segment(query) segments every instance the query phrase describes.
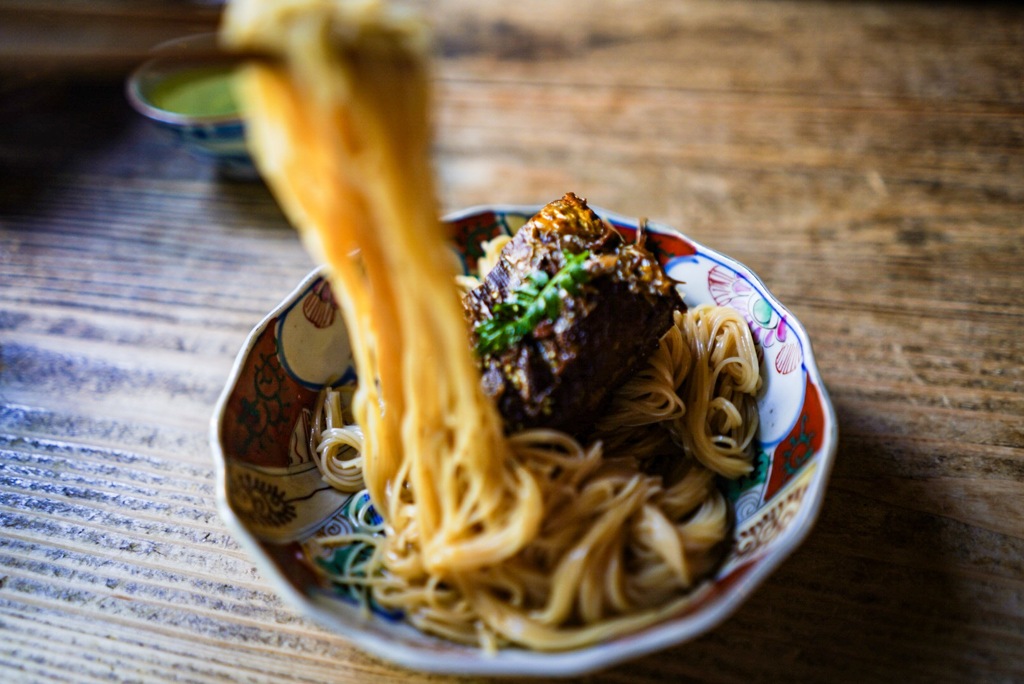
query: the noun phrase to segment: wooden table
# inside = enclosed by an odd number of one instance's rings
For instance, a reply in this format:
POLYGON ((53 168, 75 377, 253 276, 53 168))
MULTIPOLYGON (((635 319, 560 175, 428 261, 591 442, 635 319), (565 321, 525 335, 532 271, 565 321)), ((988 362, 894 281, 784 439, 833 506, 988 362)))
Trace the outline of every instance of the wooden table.
MULTIPOLYGON (((542 203, 572 189, 598 205, 668 223, 751 266, 807 326, 838 413, 842 440, 824 511, 808 541, 729 621, 702 639, 593 676, 591 682, 718 681, 1023 681, 1024 658, 1024 11, 1014 8, 871 2, 547 2, 483 3, 449 0, 431 5, 439 26, 437 166, 446 210, 484 202, 542 203)), ((281 682, 425 681, 362 655, 283 605, 218 519, 207 430, 211 411, 247 331, 313 267, 263 185, 223 177, 135 115, 122 97, 122 74, 89 76, 5 76, 0 104, 0 681, 281 682)))

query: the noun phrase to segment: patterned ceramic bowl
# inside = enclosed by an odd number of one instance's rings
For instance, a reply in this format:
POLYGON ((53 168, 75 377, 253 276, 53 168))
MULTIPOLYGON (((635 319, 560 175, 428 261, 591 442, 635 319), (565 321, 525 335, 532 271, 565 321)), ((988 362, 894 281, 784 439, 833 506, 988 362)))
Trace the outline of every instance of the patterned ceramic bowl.
MULTIPOLYGON (((325 582, 315 568, 338 560, 319 555, 316 538, 360 527, 367 501, 334 490, 323 481, 308 449, 309 416, 320 387, 331 378, 342 384, 355 379, 346 331, 323 275, 315 271, 253 330, 239 355, 212 422, 211 440, 219 472, 219 505, 222 516, 262 571, 294 607, 371 653, 415 670, 459 674, 578 675, 694 638, 726 619, 806 537, 820 509, 837 445, 837 423, 803 327, 746 267, 665 227, 649 224, 648 244, 673 278, 685 283, 687 304, 714 303, 738 309, 749 323, 762 358, 763 388, 758 400, 761 419, 754 472, 724 486, 737 516, 731 549, 724 564, 698 594, 695 601, 672 618, 633 634, 571 652, 543 653, 510 648, 491 655, 420 633, 392 614, 363 613, 348 588, 325 582)), ((540 207, 488 207, 467 210, 446 218, 465 271, 475 268, 481 241, 502 233, 512 234, 540 207)), ((636 221, 596 209, 628 237, 636 231, 636 221)))
POLYGON ((154 57, 146 61, 131 73, 126 84, 126 97, 134 109, 180 141, 183 146, 198 157, 211 160, 234 176, 257 178, 257 172, 246 147, 243 123, 237 111, 204 115, 174 111, 164 106, 159 95, 171 80, 202 70, 228 69, 226 65, 206 61, 215 48, 217 39, 215 33, 203 33, 176 39, 163 43, 153 50, 154 57), (196 53, 204 56, 192 58, 196 53))

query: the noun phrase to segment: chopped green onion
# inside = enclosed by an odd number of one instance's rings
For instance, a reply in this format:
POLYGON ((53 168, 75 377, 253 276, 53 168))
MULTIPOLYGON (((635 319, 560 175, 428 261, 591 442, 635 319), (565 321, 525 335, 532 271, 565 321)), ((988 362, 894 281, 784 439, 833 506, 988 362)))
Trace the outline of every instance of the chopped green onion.
POLYGON ((478 355, 492 354, 503 350, 517 343, 536 328, 545 319, 556 319, 561 307, 561 292, 564 291, 571 295, 577 294, 579 287, 591 277, 584 264, 589 256, 588 250, 575 255, 563 250, 564 264, 554 276, 549 277, 545 271, 533 271, 511 294, 510 298, 495 305, 491 318, 480 322, 475 329, 477 336, 476 350, 478 355))

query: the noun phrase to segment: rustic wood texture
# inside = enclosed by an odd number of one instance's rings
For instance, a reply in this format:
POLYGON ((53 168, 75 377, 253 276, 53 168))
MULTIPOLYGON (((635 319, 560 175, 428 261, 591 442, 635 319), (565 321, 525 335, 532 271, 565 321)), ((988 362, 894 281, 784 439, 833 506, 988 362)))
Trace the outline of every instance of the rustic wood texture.
POLYGON ((215 30, 221 9, 213 4, 184 0, 0 0, 0 72, 47 71, 73 72, 83 74, 110 73, 130 68, 162 42, 191 34, 215 30))
MULTIPOLYGON (((1012 6, 866 2, 443 2, 429 4, 438 25, 437 166, 446 210, 484 202, 545 202, 571 189, 603 207, 668 223, 751 266, 807 326, 840 420, 841 447, 821 519, 805 544, 729 621, 702 639, 587 678, 591 682, 892 681, 1024 681, 1024 11, 1012 6)), ((136 116, 125 103, 120 79, 19 75, 0 82, 0 468, 0 681, 281 682, 427 681, 362 655, 283 605, 218 519, 207 428, 213 406, 246 333, 312 266, 263 185, 226 179, 136 116)))

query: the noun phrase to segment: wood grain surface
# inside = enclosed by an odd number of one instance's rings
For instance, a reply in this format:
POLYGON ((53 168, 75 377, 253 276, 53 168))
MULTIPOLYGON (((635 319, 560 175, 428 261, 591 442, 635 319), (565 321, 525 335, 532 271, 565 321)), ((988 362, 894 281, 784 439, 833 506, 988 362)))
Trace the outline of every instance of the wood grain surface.
MULTIPOLYGON (((445 210, 486 202, 542 203, 571 190, 606 208, 663 221, 751 266, 806 325, 838 413, 841 435, 838 459, 820 521, 802 548, 723 626, 695 641, 586 678, 592 682, 766 682, 779 681, 1020 682, 1024 671, 1024 11, 1011 6, 866 2, 477 2, 444 0, 429 5, 437 30, 437 164, 445 210)), ((94 75, 17 70, 0 78, 0 635, 0 680, 16 682, 330 682, 449 681, 399 670, 361 654, 284 606, 215 514, 214 467, 206 435, 213 406, 247 331, 313 267, 263 185, 234 180, 184 151, 127 107, 120 74, 94 75)))

